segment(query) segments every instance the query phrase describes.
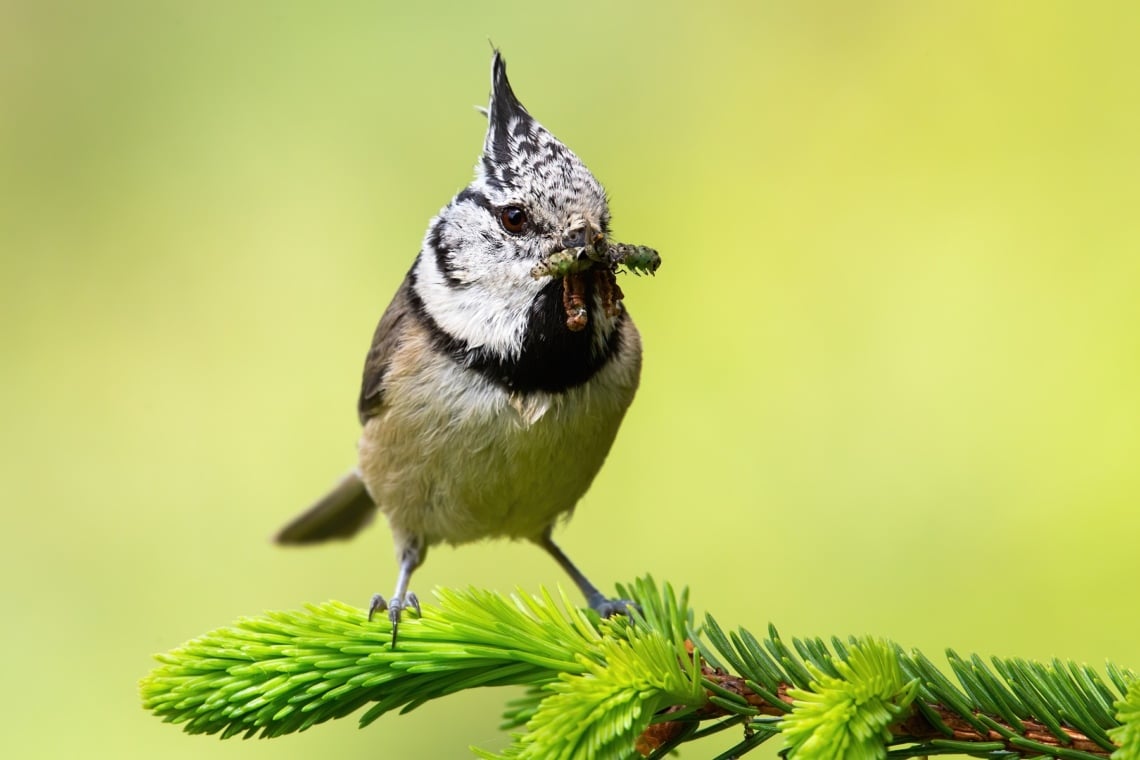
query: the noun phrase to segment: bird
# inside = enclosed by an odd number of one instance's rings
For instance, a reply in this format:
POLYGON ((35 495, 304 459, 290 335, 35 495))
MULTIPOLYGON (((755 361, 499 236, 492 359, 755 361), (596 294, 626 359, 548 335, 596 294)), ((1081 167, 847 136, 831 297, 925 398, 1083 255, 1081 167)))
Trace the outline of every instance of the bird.
POLYGON ((392 596, 373 595, 367 616, 387 610, 394 644, 403 611, 421 607, 409 581, 433 545, 503 538, 531 541, 551 555, 579 588, 589 607, 604 617, 628 612, 633 602, 606 597, 551 539, 558 518, 569 516, 600 470, 639 385, 643 345, 613 275, 624 251, 657 257, 652 249, 613 243, 607 192, 576 154, 532 117, 513 92, 501 52, 493 53, 486 134, 473 179, 430 220, 420 251, 378 324, 365 363, 357 410, 361 424, 357 465, 322 498, 283 527, 274 537, 279 544, 298 545, 353 537, 379 512, 386 517, 394 542, 399 575, 392 596))

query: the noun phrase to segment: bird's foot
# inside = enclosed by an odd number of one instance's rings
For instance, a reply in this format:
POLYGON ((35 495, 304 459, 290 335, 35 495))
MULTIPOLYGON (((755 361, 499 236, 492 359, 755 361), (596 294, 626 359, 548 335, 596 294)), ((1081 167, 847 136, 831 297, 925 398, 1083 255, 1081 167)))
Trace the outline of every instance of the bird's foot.
POLYGON ((404 610, 409 607, 414 609, 417 617, 421 616, 422 612, 418 598, 414 592, 407 591, 402 598, 395 596, 389 602, 380 594, 374 594, 369 605, 368 620, 372 620, 375 613, 386 610, 392 627, 392 646, 395 647, 399 623, 404 610))
POLYGON ((599 594, 588 599, 589 606, 603 618, 609 618, 615 615, 621 615, 630 616, 630 610, 636 610, 639 614, 641 611, 639 605, 634 601, 626 599, 611 599, 599 594))

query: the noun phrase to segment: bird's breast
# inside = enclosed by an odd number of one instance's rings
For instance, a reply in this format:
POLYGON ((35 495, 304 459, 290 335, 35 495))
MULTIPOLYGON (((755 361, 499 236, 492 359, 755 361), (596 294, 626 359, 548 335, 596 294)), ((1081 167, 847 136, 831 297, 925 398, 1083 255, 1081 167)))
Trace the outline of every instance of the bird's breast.
POLYGON ((429 331, 415 329, 401 345, 385 379, 384 409, 365 424, 359 446, 360 470, 371 495, 388 518, 395 533, 423 538, 428 544, 443 541, 461 543, 494 536, 536 537, 561 514, 571 510, 590 484, 609 451, 622 418, 636 391, 640 369, 641 343, 631 321, 625 319, 620 350, 586 382, 556 393, 512 391, 434 349, 429 331))

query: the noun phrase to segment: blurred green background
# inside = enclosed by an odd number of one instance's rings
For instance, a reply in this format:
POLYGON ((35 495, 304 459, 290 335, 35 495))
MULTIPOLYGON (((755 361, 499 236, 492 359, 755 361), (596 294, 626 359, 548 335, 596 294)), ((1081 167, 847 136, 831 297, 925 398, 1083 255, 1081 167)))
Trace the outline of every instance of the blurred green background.
MULTIPOLYGON (((2 349, 0 492, 7 513, 3 538, 6 757, 465 757, 467 746, 503 747, 496 725, 507 692, 465 694, 359 730, 351 718, 268 743, 186 736, 140 709, 135 688, 155 653, 243 615, 335 597, 360 604, 394 580, 390 538, 382 527, 348 544, 292 552, 269 545, 268 535, 353 464, 359 372, 374 325, 418 249, 427 221, 469 178, 481 144, 492 38, 505 52, 522 102, 584 159, 609 189, 619 238, 658 247, 665 261, 658 278, 622 282, 647 344, 643 386, 607 465, 559 540, 605 586, 646 573, 692 588, 695 607, 760 632, 770 619, 788 636, 875 633, 921 648, 1139 664, 1140 488, 1140 101, 1136 3, 643 3, 505 4, 53 3, 0 4, 0 325, 2 349)), ((473 584, 504 590, 566 583, 554 563, 526 544, 495 543, 434 551, 414 587, 473 584)), ((707 756, 728 740, 691 746, 685 757, 707 756)))

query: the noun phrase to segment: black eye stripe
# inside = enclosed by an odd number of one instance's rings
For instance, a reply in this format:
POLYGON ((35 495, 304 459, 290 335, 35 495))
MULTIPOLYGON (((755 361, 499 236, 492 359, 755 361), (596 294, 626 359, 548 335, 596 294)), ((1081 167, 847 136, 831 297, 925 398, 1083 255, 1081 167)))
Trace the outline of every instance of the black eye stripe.
MULTIPOLYGON (((500 212, 508 206, 497 206, 493 204, 484 191, 474 187, 467 187, 458 193, 452 201, 452 206, 465 202, 469 202, 489 212, 501 227, 500 212)), ((526 232, 532 232, 542 235, 553 233, 554 228, 541 218, 532 214, 519 204, 514 203, 509 206, 517 206, 527 212, 528 218, 526 232)), ((550 198, 544 194, 537 199, 540 204, 551 202, 550 198)), ((602 223, 603 231, 608 232, 608 216, 602 223)))
POLYGON ((475 203, 476 205, 489 211, 494 211, 494 208, 485 194, 479 190, 469 187, 461 191, 455 198, 455 203, 467 201, 475 203))

